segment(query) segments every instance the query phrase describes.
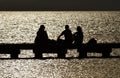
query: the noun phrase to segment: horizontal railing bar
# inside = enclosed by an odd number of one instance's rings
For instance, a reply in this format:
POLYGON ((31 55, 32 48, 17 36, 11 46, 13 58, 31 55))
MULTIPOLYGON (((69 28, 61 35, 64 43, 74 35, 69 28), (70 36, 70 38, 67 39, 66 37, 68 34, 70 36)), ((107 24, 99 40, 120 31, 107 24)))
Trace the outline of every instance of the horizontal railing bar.
MULTIPOLYGON (((36 45, 33 43, 20 43, 16 44, 12 43, 10 44, 6 43, 8 44, 4 43, 2 43, 1 42, 0 47, 16 47, 20 49, 34 49, 32 48, 36 45)), ((102 47, 116 48, 120 48, 120 43, 97 43, 97 46, 102 47)), ((74 46, 73 46, 70 48, 67 49, 76 49, 76 47, 74 46)), ((86 46, 85 42, 83 45, 82 43, 82 46, 86 46)))

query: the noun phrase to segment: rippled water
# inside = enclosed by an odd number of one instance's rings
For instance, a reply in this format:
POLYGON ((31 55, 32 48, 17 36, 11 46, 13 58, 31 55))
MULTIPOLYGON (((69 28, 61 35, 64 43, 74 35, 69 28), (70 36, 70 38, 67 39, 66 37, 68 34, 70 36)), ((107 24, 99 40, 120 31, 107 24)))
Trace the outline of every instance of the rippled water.
POLYGON ((47 31, 50 38, 52 39, 56 39, 61 32, 62 31, 64 30, 64 26, 67 24, 68 24, 73 32, 77 31, 76 30, 76 26, 81 25, 84 33, 84 42, 86 42, 91 38, 93 37, 97 39, 99 43, 100 42, 120 42, 120 12, 97 12, 93 11, 87 12, 83 11, 82 13, 81 11, 75 12, 74 11, 68 12, 46 12, 42 11, 44 12, 0 12, 0 43, 33 43, 36 35, 37 30, 38 30, 40 25, 43 24, 46 26, 46 31, 47 31))
MULTIPOLYGON (((80 25, 82 27, 84 34, 84 43, 85 43, 90 39, 94 37, 95 38, 96 38, 99 43, 104 43, 108 42, 110 43, 114 42, 116 43, 120 43, 120 12, 118 11, 90 11, 67 11, 63 12, 63 11, 59 12, 41 11, 35 12, 29 11, 31 12, 2 12, 1 10, 0 15, 0 43, 33 43, 36 36, 36 33, 39 28, 39 26, 43 24, 46 26, 46 30, 48 34, 50 39, 54 39, 56 40, 59 34, 64 30, 64 25, 68 24, 73 32, 73 34, 76 30, 76 26, 80 25)), ((67 60, 63 59, 63 60, 59 59, 51 60, 53 59, 47 60, 0 60, 0 77, 7 78, 11 77, 10 78, 16 77, 21 78, 37 78, 35 77, 42 78, 119 78, 120 76, 120 65, 119 58, 110 58, 106 59, 75 59, 67 60)), ((78 54, 74 51, 69 51, 68 56, 74 56, 78 54)), ((24 51, 23 52, 22 56, 29 54, 28 55, 32 57, 35 55, 32 55, 32 51, 28 51, 27 50, 28 54, 23 53, 27 51, 24 51)), ((120 55, 120 50, 118 49, 119 50, 115 50, 111 53, 114 55, 120 55)))

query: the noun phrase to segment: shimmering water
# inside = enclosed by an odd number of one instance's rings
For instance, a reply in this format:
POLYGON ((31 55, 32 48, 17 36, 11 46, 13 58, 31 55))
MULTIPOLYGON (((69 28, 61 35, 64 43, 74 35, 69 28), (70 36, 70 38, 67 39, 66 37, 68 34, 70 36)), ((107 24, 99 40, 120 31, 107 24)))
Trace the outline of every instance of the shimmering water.
POLYGON ((84 33, 84 42, 86 42, 91 38, 93 37, 97 39, 99 43, 100 42, 120 42, 120 35, 119 37, 120 29, 120 12, 97 12, 93 11, 87 12, 83 11, 82 13, 81 11, 75 12, 74 11, 68 12, 51 12, 47 11, 49 12, 0 12, 0 43, 33 43, 36 35, 37 30, 38 30, 40 25, 43 24, 46 26, 46 31, 47 31, 50 38, 52 39, 56 39, 61 32, 62 31, 64 30, 64 26, 67 24, 68 24, 73 32, 77 31, 76 30, 76 26, 81 25, 82 28, 84 33))
MULTIPOLYGON (((74 34, 75 30, 76 32, 76 28, 79 24, 82 28, 84 33, 84 43, 86 43, 89 39, 93 38, 97 39, 98 43, 105 43, 109 42, 110 43, 114 42, 116 43, 120 43, 120 12, 118 11, 109 11, 111 12, 105 11, 81 11, 55 12, 45 11, 31 12, 33 11, 27 12, 2 12, 1 10, 0 15, 0 43, 33 43, 36 36, 36 33, 39 28, 39 26, 43 24, 46 26, 46 30, 48 34, 50 39, 54 39, 56 40, 59 34, 64 30, 64 27, 67 23, 70 27, 74 34)), ((118 78, 120 77, 119 72, 120 74, 120 66, 119 58, 115 58, 113 59, 107 58, 109 59, 84 59, 80 60, 76 59, 66 60, 54 59, 56 60, 49 59, 51 60, 0 60, 0 77, 7 78, 11 78, 15 77, 20 78, 37 78, 35 77, 42 78, 118 78)), ((117 50, 113 50, 112 55, 120 55, 120 51, 119 49, 117 50)), ((69 51, 68 55, 69 56, 75 56, 75 51, 69 51)), ((29 51, 28 50, 28 55, 32 57, 32 51, 29 51), (31 53, 30 55, 29 52, 31 53)), ((24 50, 22 56, 26 55, 24 50)))

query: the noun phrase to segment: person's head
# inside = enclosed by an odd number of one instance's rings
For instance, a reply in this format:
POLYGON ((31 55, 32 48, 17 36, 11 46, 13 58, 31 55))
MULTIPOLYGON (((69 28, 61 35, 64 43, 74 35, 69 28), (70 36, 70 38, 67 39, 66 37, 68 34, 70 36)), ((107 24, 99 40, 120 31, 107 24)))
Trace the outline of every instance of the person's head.
POLYGON ((77 26, 77 30, 78 32, 82 32, 82 28, 79 26, 77 26))
POLYGON ((43 26, 42 24, 40 27, 40 30, 44 30, 45 28, 44 24, 43 26))
POLYGON ((65 29, 69 29, 69 26, 67 25, 65 25, 65 29))

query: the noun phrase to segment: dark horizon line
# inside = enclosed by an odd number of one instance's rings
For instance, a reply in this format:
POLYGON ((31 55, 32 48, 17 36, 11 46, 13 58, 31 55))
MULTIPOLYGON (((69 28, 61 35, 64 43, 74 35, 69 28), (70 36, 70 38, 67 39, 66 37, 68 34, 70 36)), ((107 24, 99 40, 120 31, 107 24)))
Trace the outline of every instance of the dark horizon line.
POLYGON ((0 11, 120 11, 120 1, 118 0, 0 0, 0 11))
POLYGON ((0 11, 12 11, 10 12, 15 11, 22 11, 20 12, 25 11, 120 11, 119 9, 0 9, 0 11))

